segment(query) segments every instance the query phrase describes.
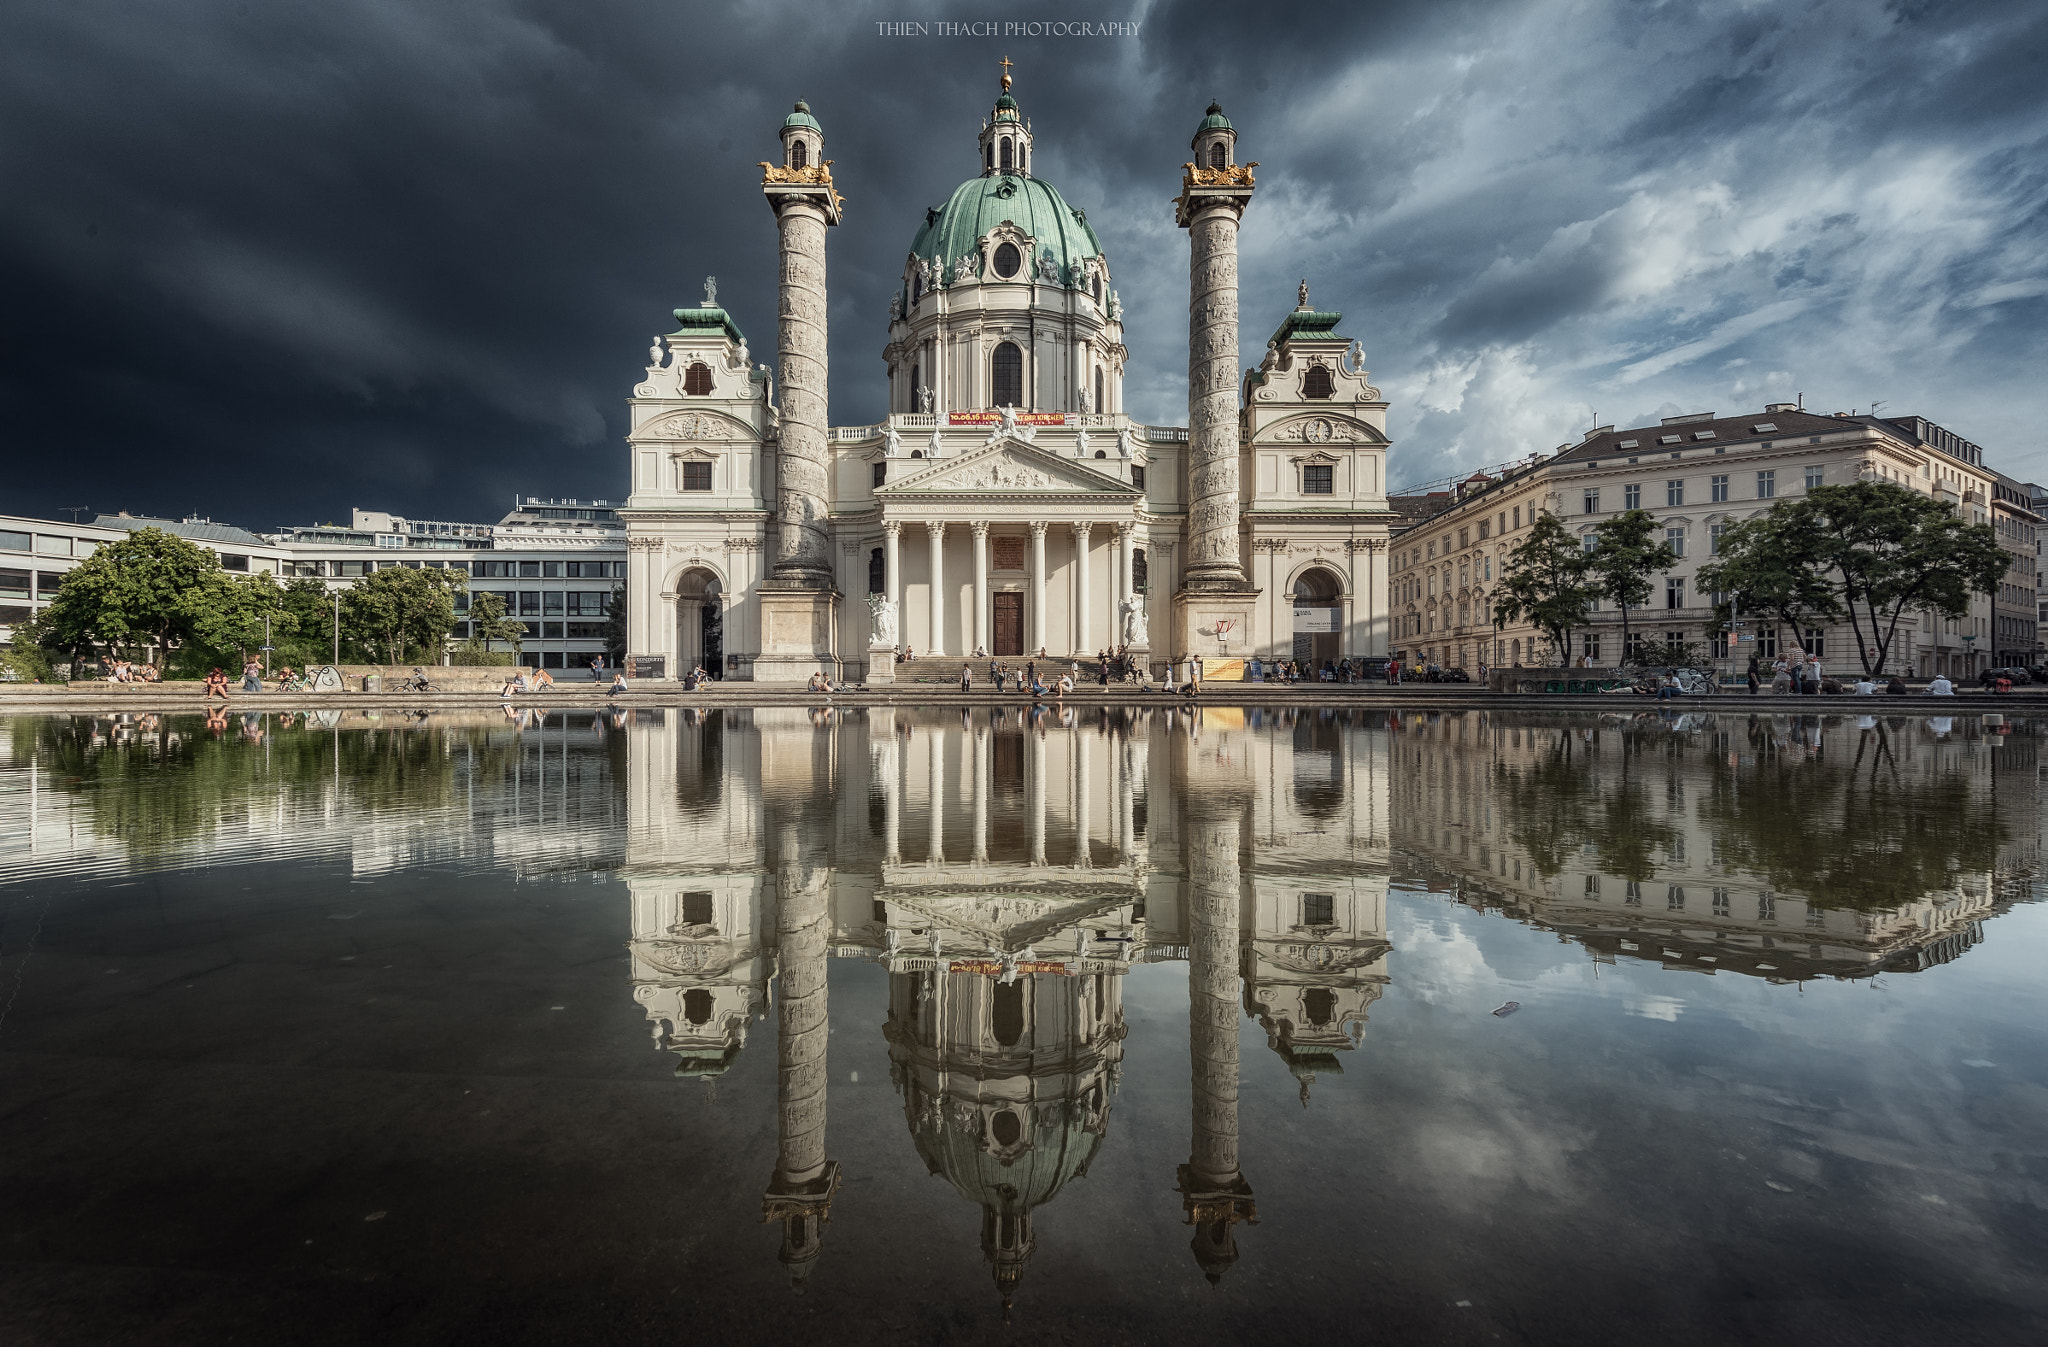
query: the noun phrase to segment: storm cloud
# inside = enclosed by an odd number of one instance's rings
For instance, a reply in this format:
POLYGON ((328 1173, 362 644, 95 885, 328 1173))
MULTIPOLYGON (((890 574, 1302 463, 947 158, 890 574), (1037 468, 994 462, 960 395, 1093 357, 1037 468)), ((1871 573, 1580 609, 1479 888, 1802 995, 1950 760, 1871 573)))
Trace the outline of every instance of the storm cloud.
POLYGON ((443 518, 495 518, 516 492, 590 497, 623 492, 625 398, 671 308, 694 302, 708 273, 761 359, 773 360, 775 233, 757 183, 783 114, 802 96, 821 119, 848 215, 831 240, 833 420, 859 424, 882 414, 886 304, 923 211, 976 171, 975 136, 1006 54, 1037 139, 1036 167, 1099 229, 1127 312, 1128 408, 1149 421, 1185 420, 1186 250, 1170 209, 1194 124, 1217 98, 1262 168, 1242 237, 1242 357, 1252 364, 1306 276, 1318 307, 1342 309, 1392 405, 1395 483, 1420 481, 1550 448, 1590 425, 1805 397, 1808 407, 1922 413, 1979 442, 2005 471, 2042 476, 2048 301, 2048 11, 2037 4, 1701 3, 1140 4, 1075 15, 985 6, 329 0, 316 4, 25 0, 0 14, 0 414, 9 453, 0 510, 200 511, 257 528, 336 517, 357 505, 443 518), (937 23, 958 18, 1136 23, 1136 37, 950 37, 937 23), (923 22, 926 34, 883 35, 879 25, 923 22))

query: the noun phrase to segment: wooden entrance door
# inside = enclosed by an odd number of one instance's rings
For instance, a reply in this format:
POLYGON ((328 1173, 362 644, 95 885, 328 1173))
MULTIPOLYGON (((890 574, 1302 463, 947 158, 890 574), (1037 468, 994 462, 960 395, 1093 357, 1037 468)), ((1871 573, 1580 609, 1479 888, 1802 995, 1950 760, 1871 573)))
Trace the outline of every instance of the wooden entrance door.
POLYGON ((1020 656, 1024 653, 1023 594, 1019 592, 996 592, 991 596, 993 603, 992 620, 993 655, 998 656, 1020 656))

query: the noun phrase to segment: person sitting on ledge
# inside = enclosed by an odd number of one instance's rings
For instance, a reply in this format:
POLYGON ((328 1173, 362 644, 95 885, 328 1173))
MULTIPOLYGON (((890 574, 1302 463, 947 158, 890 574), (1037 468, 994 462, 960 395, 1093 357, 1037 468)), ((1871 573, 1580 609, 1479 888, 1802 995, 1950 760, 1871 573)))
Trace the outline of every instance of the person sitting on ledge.
POLYGON ((628 686, 626 676, 623 671, 616 673, 607 695, 614 698, 628 690, 628 686))
POLYGON ((214 667, 204 681, 203 701, 209 701, 217 694, 224 703, 228 699, 227 686, 227 677, 219 667, 214 667))
POLYGON ((1925 689, 1927 695, 1946 697, 1955 696, 1954 687, 1946 675, 1937 674, 1925 689))

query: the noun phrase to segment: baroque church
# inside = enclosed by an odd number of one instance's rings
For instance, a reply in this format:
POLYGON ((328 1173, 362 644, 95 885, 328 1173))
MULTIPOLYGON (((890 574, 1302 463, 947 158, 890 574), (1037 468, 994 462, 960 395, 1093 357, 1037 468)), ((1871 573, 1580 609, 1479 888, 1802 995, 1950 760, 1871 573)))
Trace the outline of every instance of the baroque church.
POLYGON ((677 678, 699 663, 719 677, 799 683, 818 671, 842 681, 888 684, 903 658, 1078 656, 1126 646, 1155 670, 1171 657, 1232 661, 1386 655, 1386 405, 1333 312, 1312 308, 1305 281, 1251 370, 1238 366, 1237 230, 1256 186, 1230 120, 1213 104, 1196 129, 1173 209, 1190 238, 1188 425, 1145 425, 1125 413, 1123 308, 1105 249, 1087 214, 1034 172, 1034 137, 1007 75, 977 135, 977 173, 915 223, 885 334, 888 417, 875 425, 831 426, 828 415, 826 238, 843 210, 821 124, 802 101, 783 121, 780 162, 763 162, 762 188, 781 235, 776 369, 751 362, 747 339, 708 281, 702 305, 674 311, 678 329, 658 340, 630 401, 628 647, 637 676, 677 678))

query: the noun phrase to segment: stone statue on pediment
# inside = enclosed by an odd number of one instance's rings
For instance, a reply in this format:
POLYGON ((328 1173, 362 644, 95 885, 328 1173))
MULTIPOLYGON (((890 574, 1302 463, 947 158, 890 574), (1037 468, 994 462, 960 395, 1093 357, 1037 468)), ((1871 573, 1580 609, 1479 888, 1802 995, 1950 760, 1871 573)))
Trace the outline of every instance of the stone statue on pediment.
POLYGON ((1091 445, 1087 430, 1084 426, 1077 432, 1076 447, 1077 457, 1084 459, 1089 457, 1091 445))
POLYGON ((1119 429, 1116 439, 1117 452, 1120 459, 1128 460, 1134 456, 1134 444, 1132 432, 1129 426, 1125 426, 1119 429))
POLYGON ((991 438, 1007 437, 1032 442, 1035 438, 1035 427, 1020 424, 1017 409, 1014 405, 1006 405, 1000 409, 1001 419, 996 428, 996 432, 991 438))
POLYGON ((918 400, 920 413, 931 414, 934 408, 934 393, 931 385, 924 385, 918 389, 918 400))
POLYGON ((884 445, 885 457, 891 459, 900 457, 902 453, 901 437, 893 425, 886 426, 884 438, 884 445))

